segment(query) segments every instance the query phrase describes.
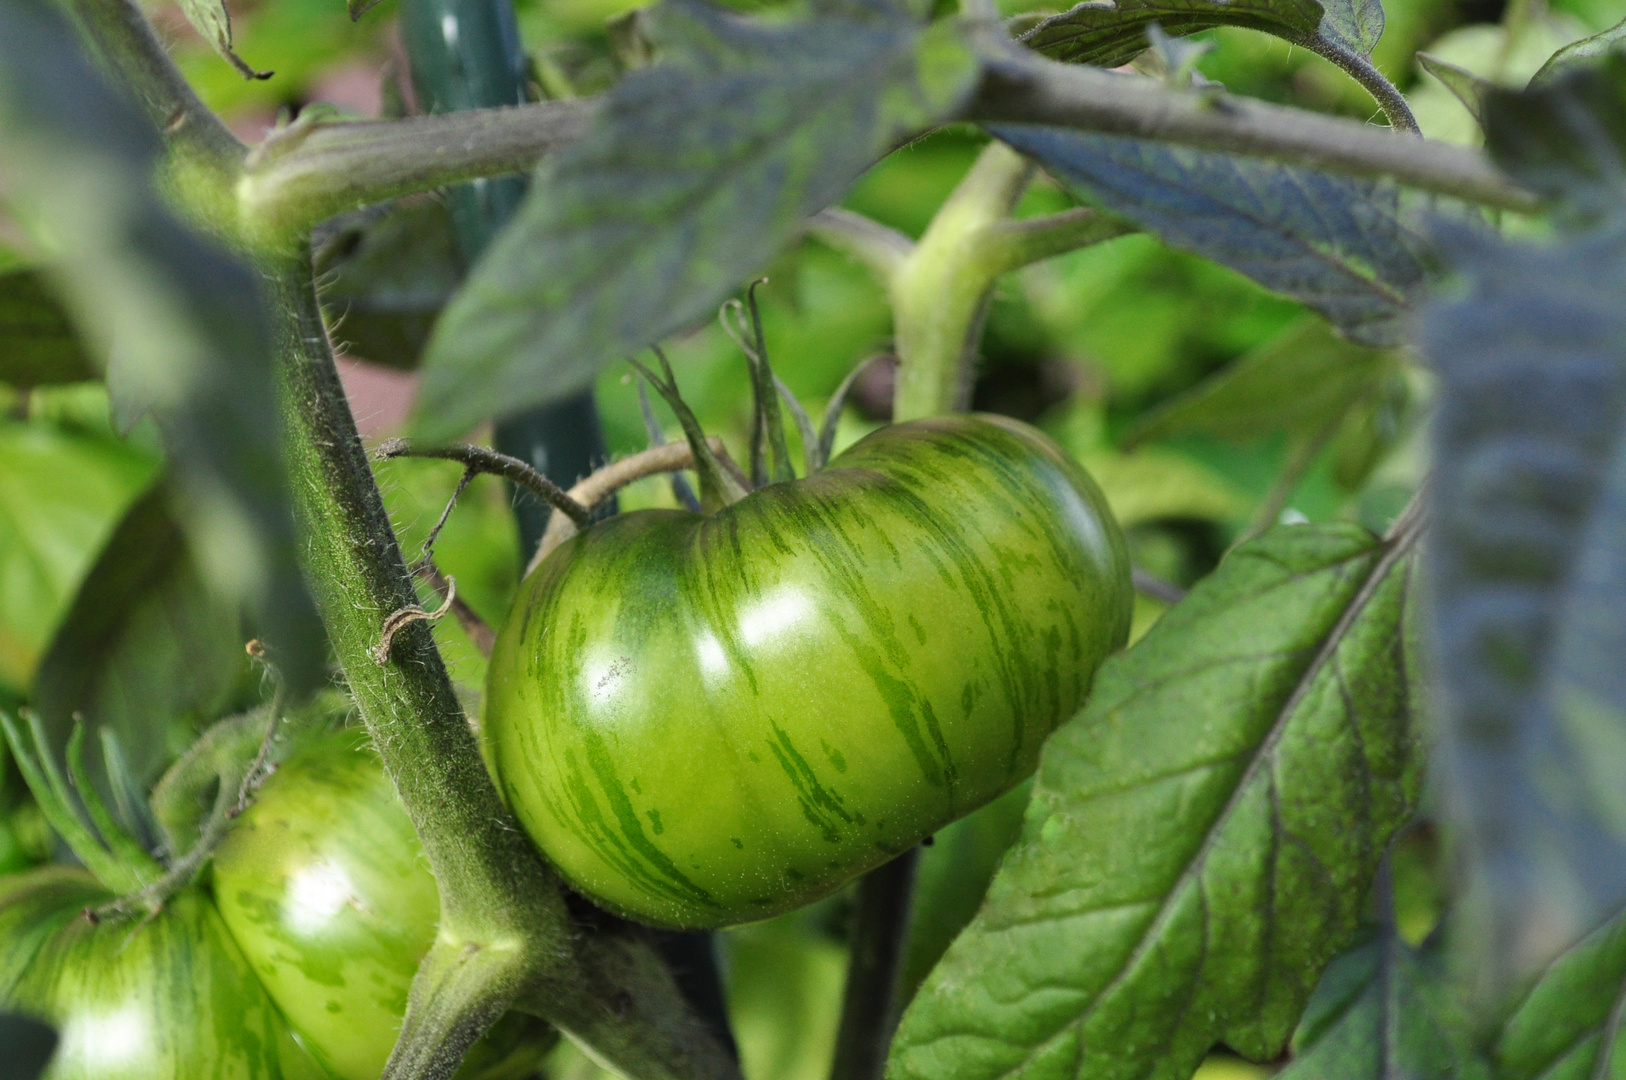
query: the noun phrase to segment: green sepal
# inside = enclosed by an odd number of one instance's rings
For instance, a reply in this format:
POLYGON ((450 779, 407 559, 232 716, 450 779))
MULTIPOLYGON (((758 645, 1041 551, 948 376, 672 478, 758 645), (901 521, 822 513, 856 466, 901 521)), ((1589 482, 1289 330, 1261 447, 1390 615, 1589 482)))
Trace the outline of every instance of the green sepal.
POLYGON ((665 378, 656 375, 635 358, 629 358, 629 362, 665 400, 678 419, 695 459, 695 468, 700 482, 700 500, 703 513, 714 513, 744 497, 747 491, 721 464, 711 447, 697 418, 680 395, 668 360, 658 347, 654 350, 665 378))
POLYGON ((33 748, 25 741, 14 716, 0 710, 0 722, 25 782, 47 821, 96 879, 110 891, 122 895, 139 891, 146 883, 135 869, 127 866, 105 847, 74 810, 67 784, 49 753, 43 729, 36 715, 28 714, 28 720, 33 748))
POLYGON ((145 887, 162 874, 162 867, 120 824, 107 809, 85 766, 84 756, 85 724, 76 718, 68 743, 66 756, 70 781, 77 792, 95 830, 100 833, 103 843, 112 856, 133 875, 140 879, 141 886, 145 887))

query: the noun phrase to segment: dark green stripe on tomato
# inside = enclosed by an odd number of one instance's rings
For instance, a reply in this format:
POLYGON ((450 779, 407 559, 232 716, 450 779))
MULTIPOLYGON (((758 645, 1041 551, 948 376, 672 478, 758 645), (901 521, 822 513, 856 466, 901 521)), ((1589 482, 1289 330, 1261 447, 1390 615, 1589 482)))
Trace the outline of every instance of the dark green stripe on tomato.
POLYGON ((1033 428, 997 417, 953 417, 897 425, 875 432, 809 479, 767 486, 710 518, 679 511, 636 511, 596 525, 560 547, 526 582, 496 645, 488 684, 486 730, 504 789, 530 833, 576 887, 623 915, 658 925, 711 926, 765 917, 822 895, 1008 789, 1031 772, 1044 737, 1082 704, 1097 664, 1127 637, 1131 596, 1124 544, 1099 492, 1078 465, 1033 428))

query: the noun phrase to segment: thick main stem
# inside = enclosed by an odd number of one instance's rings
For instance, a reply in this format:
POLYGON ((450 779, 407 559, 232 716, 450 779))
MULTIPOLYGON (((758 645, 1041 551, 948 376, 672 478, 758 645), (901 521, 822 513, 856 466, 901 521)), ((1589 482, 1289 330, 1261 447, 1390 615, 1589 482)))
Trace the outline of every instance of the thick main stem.
POLYGON ((866 875, 860 884, 857 913, 851 937, 849 966, 841 1019, 830 1080, 881 1080, 897 1017, 895 1009, 896 990, 908 935, 919 849, 914 848, 866 875))
MULTIPOLYGON (((504 807, 488 775, 427 625, 416 623, 401 630, 388 664, 377 665, 371 653, 389 613, 416 603, 416 596, 343 393, 317 301, 307 256, 301 263, 281 262, 268 269, 280 314, 279 367, 290 472, 306 543, 307 570, 334 647, 369 733, 416 827, 441 891, 442 911, 437 950, 482 956, 483 986, 460 963, 458 984, 481 1016, 492 1016, 492 1001, 522 1000, 631 1076, 730 1078, 738 1073, 680 1002, 664 969, 635 941, 578 933, 564 903, 561 888, 504 807)), ((432 994, 436 981, 415 985, 407 1022, 462 1042, 455 1052, 424 1055, 422 1046, 402 1058, 430 1063, 423 1076, 440 1077, 478 1033, 478 1025, 418 1022, 414 1016, 443 1017, 445 1003, 432 994)))
POLYGON ((1007 218, 1034 173, 1033 165, 1001 143, 989 144, 933 219, 925 234, 892 277, 891 288, 897 354, 900 360, 894 404, 895 422, 962 410, 968 399, 972 362, 982 319, 995 279, 1004 268, 993 264, 980 245, 989 227, 1007 218))

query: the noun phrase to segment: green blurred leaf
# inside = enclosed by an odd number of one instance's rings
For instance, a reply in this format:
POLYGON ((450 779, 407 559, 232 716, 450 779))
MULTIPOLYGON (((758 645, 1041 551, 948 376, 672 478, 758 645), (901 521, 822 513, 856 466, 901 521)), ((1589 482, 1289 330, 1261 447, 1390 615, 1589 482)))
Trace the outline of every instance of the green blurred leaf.
POLYGON ((234 50, 231 16, 223 0, 178 0, 178 6, 196 31, 212 46, 220 57, 228 61, 240 74, 249 79, 268 79, 272 72, 258 72, 243 61, 234 50))
POLYGON ((747 1077, 769 1080, 825 1080, 829 1074, 847 966, 846 950, 829 936, 818 931, 803 914, 794 914, 725 931, 724 946, 728 961, 727 993, 730 1017, 739 1045, 742 1069, 747 1077))
POLYGON ((745 20, 694 0, 668 0, 648 12, 644 32, 657 47, 662 61, 619 82, 587 138, 542 163, 524 208, 488 251, 437 324, 426 355, 416 426, 427 437, 453 436, 485 418, 564 397, 588 384, 600 367, 705 317, 789 240, 805 217, 836 200, 860 173, 899 142, 949 115, 975 82, 977 63, 952 20, 924 28, 901 16, 843 10, 800 21, 745 20))
POLYGON ((0 1045, 5 1048, 4 1054, 0 1054, 0 1080, 38 1080, 45 1070, 57 1043, 56 1034, 48 1025, 24 1016, 6 1013, 0 1015, 0 1045))
POLYGON ((163 433, 183 525, 199 566, 214 591, 247 606, 293 691, 303 692, 325 681, 325 637, 299 571, 271 365, 271 324, 256 272, 214 241, 181 222, 161 201, 153 186, 153 171, 163 152, 158 136, 130 104, 115 94, 78 52, 72 32, 53 9, 36 0, 5 0, 0 10, 0 172, 11 208, 28 226, 53 238, 50 273, 69 312, 93 346, 109 355, 107 379, 117 415, 128 424, 150 411, 163 433))
POLYGON ((1395 362, 1387 353, 1340 339, 1321 319, 1306 318, 1194 388, 1174 398, 1138 422, 1125 437, 1126 444, 1182 434, 1200 433, 1233 440, 1246 440, 1275 432, 1302 434, 1318 431, 1347 414, 1356 401, 1370 395, 1395 362))
POLYGON ((1293 1062, 1276 1076, 1281 1080, 1489 1080, 1489 1067, 1472 1052, 1461 1015, 1450 1004, 1447 985, 1437 954, 1416 951, 1391 928, 1369 925, 1325 971, 1293 1038, 1293 1062))
POLYGON ((1355 180, 1273 162, 1135 139, 1032 125, 994 125, 990 132, 1040 163, 1079 196, 1134 221, 1167 242, 1233 268, 1265 286, 1317 310, 1350 339, 1377 347, 1401 343, 1412 297, 1422 284, 1429 261, 1424 242, 1401 219, 1397 189, 1391 184, 1355 180))
POLYGON ((191 556, 185 532, 175 520, 169 489, 160 483, 130 507, 88 574, 39 665, 31 698, 57 748, 65 747, 77 713, 93 729, 114 730, 132 773, 143 791, 191 741, 199 729, 226 709, 247 668, 241 620, 233 604, 210 593, 191 556))
POLYGON ((100 375, 99 366, 91 360, 71 325, 67 315, 51 295, 37 273, 31 269, 17 269, 0 275, 0 382, 20 387, 60 384, 97 379, 100 375))
POLYGON ((1419 776, 1407 675, 1409 558, 1404 547, 1348 525, 1281 527, 1236 550, 1132 648, 1103 665, 1087 709, 1052 736, 1045 749, 1020 840, 1006 857, 983 907, 918 993, 893 1045, 889 1077, 958 1080, 1016 1077, 1152 1077, 1184 1080, 1219 1040, 1251 1059, 1269 1059, 1284 1045, 1323 965, 1354 930, 1360 903, 1390 835, 1412 812, 1419 776))
POLYGON ((1626 915, 1617 914, 1554 960, 1532 985, 1504 1024, 1495 1041, 1494 1056, 1499 1080, 1598 1080, 1619 1077, 1626 1068, 1626 1025, 1621 1025, 1621 1002, 1626 999, 1626 915))
POLYGON ((1530 82, 1531 88, 1538 88, 1549 84, 1573 67, 1600 58, 1617 51, 1619 46, 1626 42, 1626 19, 1614 26, 1599 33, 1572 43, 1556 51, 1533 76, 1530 82))
POLYGON ((1501 997, 1626 902, 1626 663, 1626 370, 1626 229, 1618 220, 1608 228, 1563 243, 1521 246, 1467 229, 1441 232, 1464 280, 1459 294, 1424 311, 1419 345, 1439 376, 1430 556, 1442 751, 1466 889, 1455 936, 1476 981, 1476 1006, 1495 1009, 1501 997))
POLYGON ((383 215, 367 214, 354 223, 342 225, 318 246, 316 260, 324 309, 328 314, 337 343, 347 354, 403 371, 416 368, 436 317, 461 283, 465 272, 447 207, 436 199, 401 204, 383 215))
POLYGON ((1054 59, 1110 67, 1126 64, 1148 48, 1147 27, 1155 21, 1169 35, 1189 35, 1215 26, 1232 25, 1267 32, 1294 42, 1313 37, 1324 16, 1322 6, 1317 0, 1101 0, 1085 0, 1069 10, 1044 20, 1019 38, 1023 44, 1054 59))
POLYGON ((0 421, 0 683, 21 695, 27 692, 41 657, 81 581, 125 509, 151 482, 157 468, 152 460, 106 436, 39 422, 0 421))
POLYGON ((1477 121, 1482 121, 1483 105, 1486 96, 1496 85, 1466 69, 1433 56, 1426 52, 1418 52, 1415 57, 1422 69, 1439 80, 1461 103, 1477 121))
POLYGON ((1002 857, 1019 835, 1032 784, 1025 782, 996 800, 938 831, 920 852, 906 949, 897 989, 899 1005, 906 1005, 954 939, 971 921, 982 902, 1002 857))
POLYGON ((1611 52, 1597 66, 1581 66, 1523 92, 1497 90, 1488 94, 1483 105, 1486 145, 1499 166, 1521 185, 1557 201, 1561 219, 1573 224, 1588 224, 1617 215, 1626 199, 1626 55, 1611 52))

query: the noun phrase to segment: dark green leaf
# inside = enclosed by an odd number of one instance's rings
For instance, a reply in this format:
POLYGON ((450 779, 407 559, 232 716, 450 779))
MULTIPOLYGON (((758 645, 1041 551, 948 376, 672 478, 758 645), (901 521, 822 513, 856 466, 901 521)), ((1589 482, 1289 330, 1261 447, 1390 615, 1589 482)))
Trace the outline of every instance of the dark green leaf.
POLYGON ((54 1031, 44 1023, 20 1015, 0 1013, 0 1046, 5 1049, 0 1055, 0 1080, 37 1080, 43 1073, 55 1048, 57 1040, 54 1031))
POLYGON ((184 224, 164 205, 153 186, 153 172, 163 150, 156 134, 130 103, 117 96, 78 52, 72 32, 50 7, 36 0, 3 0, 0 11, 0 176, 14 211, 57 239, 50 271, 66 306, 89 341, 109 356, 108 381, 118 414, 128 422, 150 410, 163 432, 187 538, 211 588, 248 606, 294 690, 303 691, 325 680, 325 638, 298 568, 271 363, 271 324, 256 273, 212 240, 184 224))
POLYGON ((1575 65, 1594 60, 1615 51, 1626 39, 1626 19, 1620 23, 1599 33, 1572 43, 1556 51, 1533 76, 1529 85, 1533 87, 1541 87, 1551 82, 1575 65))
POLYGON ((1241 441, 1278 431, 1299 435, 1317 432, 1347 414, 1357 401, 1372 394, 1395 360, 1384 352, 1342 340, 1320 319, 1307 317, 1230 366, 1155 410, 1135 426, 1125 439, 1130 443, 1178 434, 1201 433, 1241 441))
POLYGON ((323 304, 332 322, 335 340, 345 353, 402 371, 416 368, 436 317, 462 281, 464 269, 449 213, 441 201, 405 203, 381 217, 372 214, 326 238, 316 252, 323 304))
POLYGON ((1564 219, 1582 224, 1619 212, 1626 199, 1626 55, 1611 52, 1598 66, 1582 66, 1525 91, 1494 90, 1486 96, 1484 110, 1485 144, 1497 162, 1518 183, 1542 195, 1559 200, 1564 219))
POLYGON ((1444 244, 1465 277, 1465 292, 1424 311, 1420 343, 1441 381, 1435 431, 1434 520, 1430 562, 1443 750, 1467 889, 1466 920, 1456 936, 1470 951, 1479 1005, 1487 1007, 1626 902, 1626 663, 1626 369, 1626 230, 1618 223, 1605 231, 1551 246, 1517 245, 1465 229, 1443 232, 1444 244))
POLYGON ((1249 1058, 1271 1059, 1286 1042, 1320 970, 1355 929, 1359 907, 1390 834, 1410 816, 1419 777, 1407 677, 1409 560, 1403 543, 1381 543, 1359 528, 1329 525, 1278 528, 1235 551, 1131 649, 1104 664, 1085 712, 1058 730, 1045 748, 1021 838, 1007 855, 981 911, 917 994, 893 1046, 890 1077, 959 1080, 1023 1077, 1185 1078, 1220 1040, 1249 1058))
POLYGON ((196 734, 202 724, 220 714, 245 671, 244 634, 234 606, 210 594, 192 560, 184 531, 173 519, 169 490, 160 484, 131 507, 87 576, 40 664, 32 699, 58 749, 65 747, 76 713, 92 727, 114 730, 133 775, 144 790, 196 734))
POLYGON ((197 32, 225 59, 247 78, 269 78, 272 72, 257 72, 243 61, 234 51, 230 14, 223 0, 179 0, 178 6, 197 32))
POLYGON ((1381 37, 1386 20, 1380 0, 1322 0, 1325 12, 1317 32, 1319 38, 1335 47, 1362 57, 1369 57, 1381 37))
POLYGON ((591 134, 542 166, 516 221, 493 244, 437 325, 426 356, 417 425, 425 436, 450 437, 491 416, 558 399, 586 386, 600 367, 715 312, 717 305, 766 263, 808 216, 837 199, 857 176, 898 142, 949 115, 974 84, 978 65, 951 20, 923 29, 910 19, 850 12, 794 22, 744 19, 693 0, 667 0, 651 12, 645 29, 662 61, 625 79, 612 92, 591 134))
POLYGON ((1360 181, 1267 161, 1128 138, 1031 125, 998 125, 989 130, 1018 150, 1033 157, 1079 195, 1143 226, 1169 243, 1221 263, 1320 312, 1346 336, 1371 346, 1399 344, 1412 295, 1423 282, 1427 263, 1424 242, 1401 221, 1397 191, 1391 184, 1360 181))
POLYGON ((1437 955, 1417 952, 1392 929, 1368 925, 1355 942, 1328 967, 1310 1001, 1293 1040, 1294 1062, 1277 1075, 1278 1080, 1489 1080, 1489 1067, 1472 1052, 1461 1015, 1452 1007, 1437 955))
POLYGON ((1323 18, 1322 5, 1315 0, 1117 0, 1086 0, 1067 11, 1044 20, 1018 40, 1029 47, 1057 60, 1115 67, 1133 59, 1148 48, 1147 27, 1155 21, 1169 35, 1182 36, 1225 24, 1268 32, 1292 41, 1301 41, 1314 36, 1323 18))
POLYGON ((1436 78, 1455 96, 1477 121, 1482 121, 1484 99, 1496 85, 1466 69, 1447 62, 1424 52, 1417 52, 1416 58, 1423 69, 1436 78))
POLYGON ((154 461, 106 436, 40 422, 0 421, 0 685, 19 695, 26 694, 41 657, 95 556, 131 502, 150 484, 156 471, 154 461))
POLYGON ((1529 990, 1502 1028, 1493 1050, 1500 1080, 1593 1080, 1619 1077, 1626 1068, 1626 944, 1626 915, 1618 914, 1554 960, 1529 990))
POLYGON ((29 268, 0 273, 0 382, 22 387, 68 383, 100 378, 99 365, 92 362, 61 307, 51 295, 37 273, 29 268))

